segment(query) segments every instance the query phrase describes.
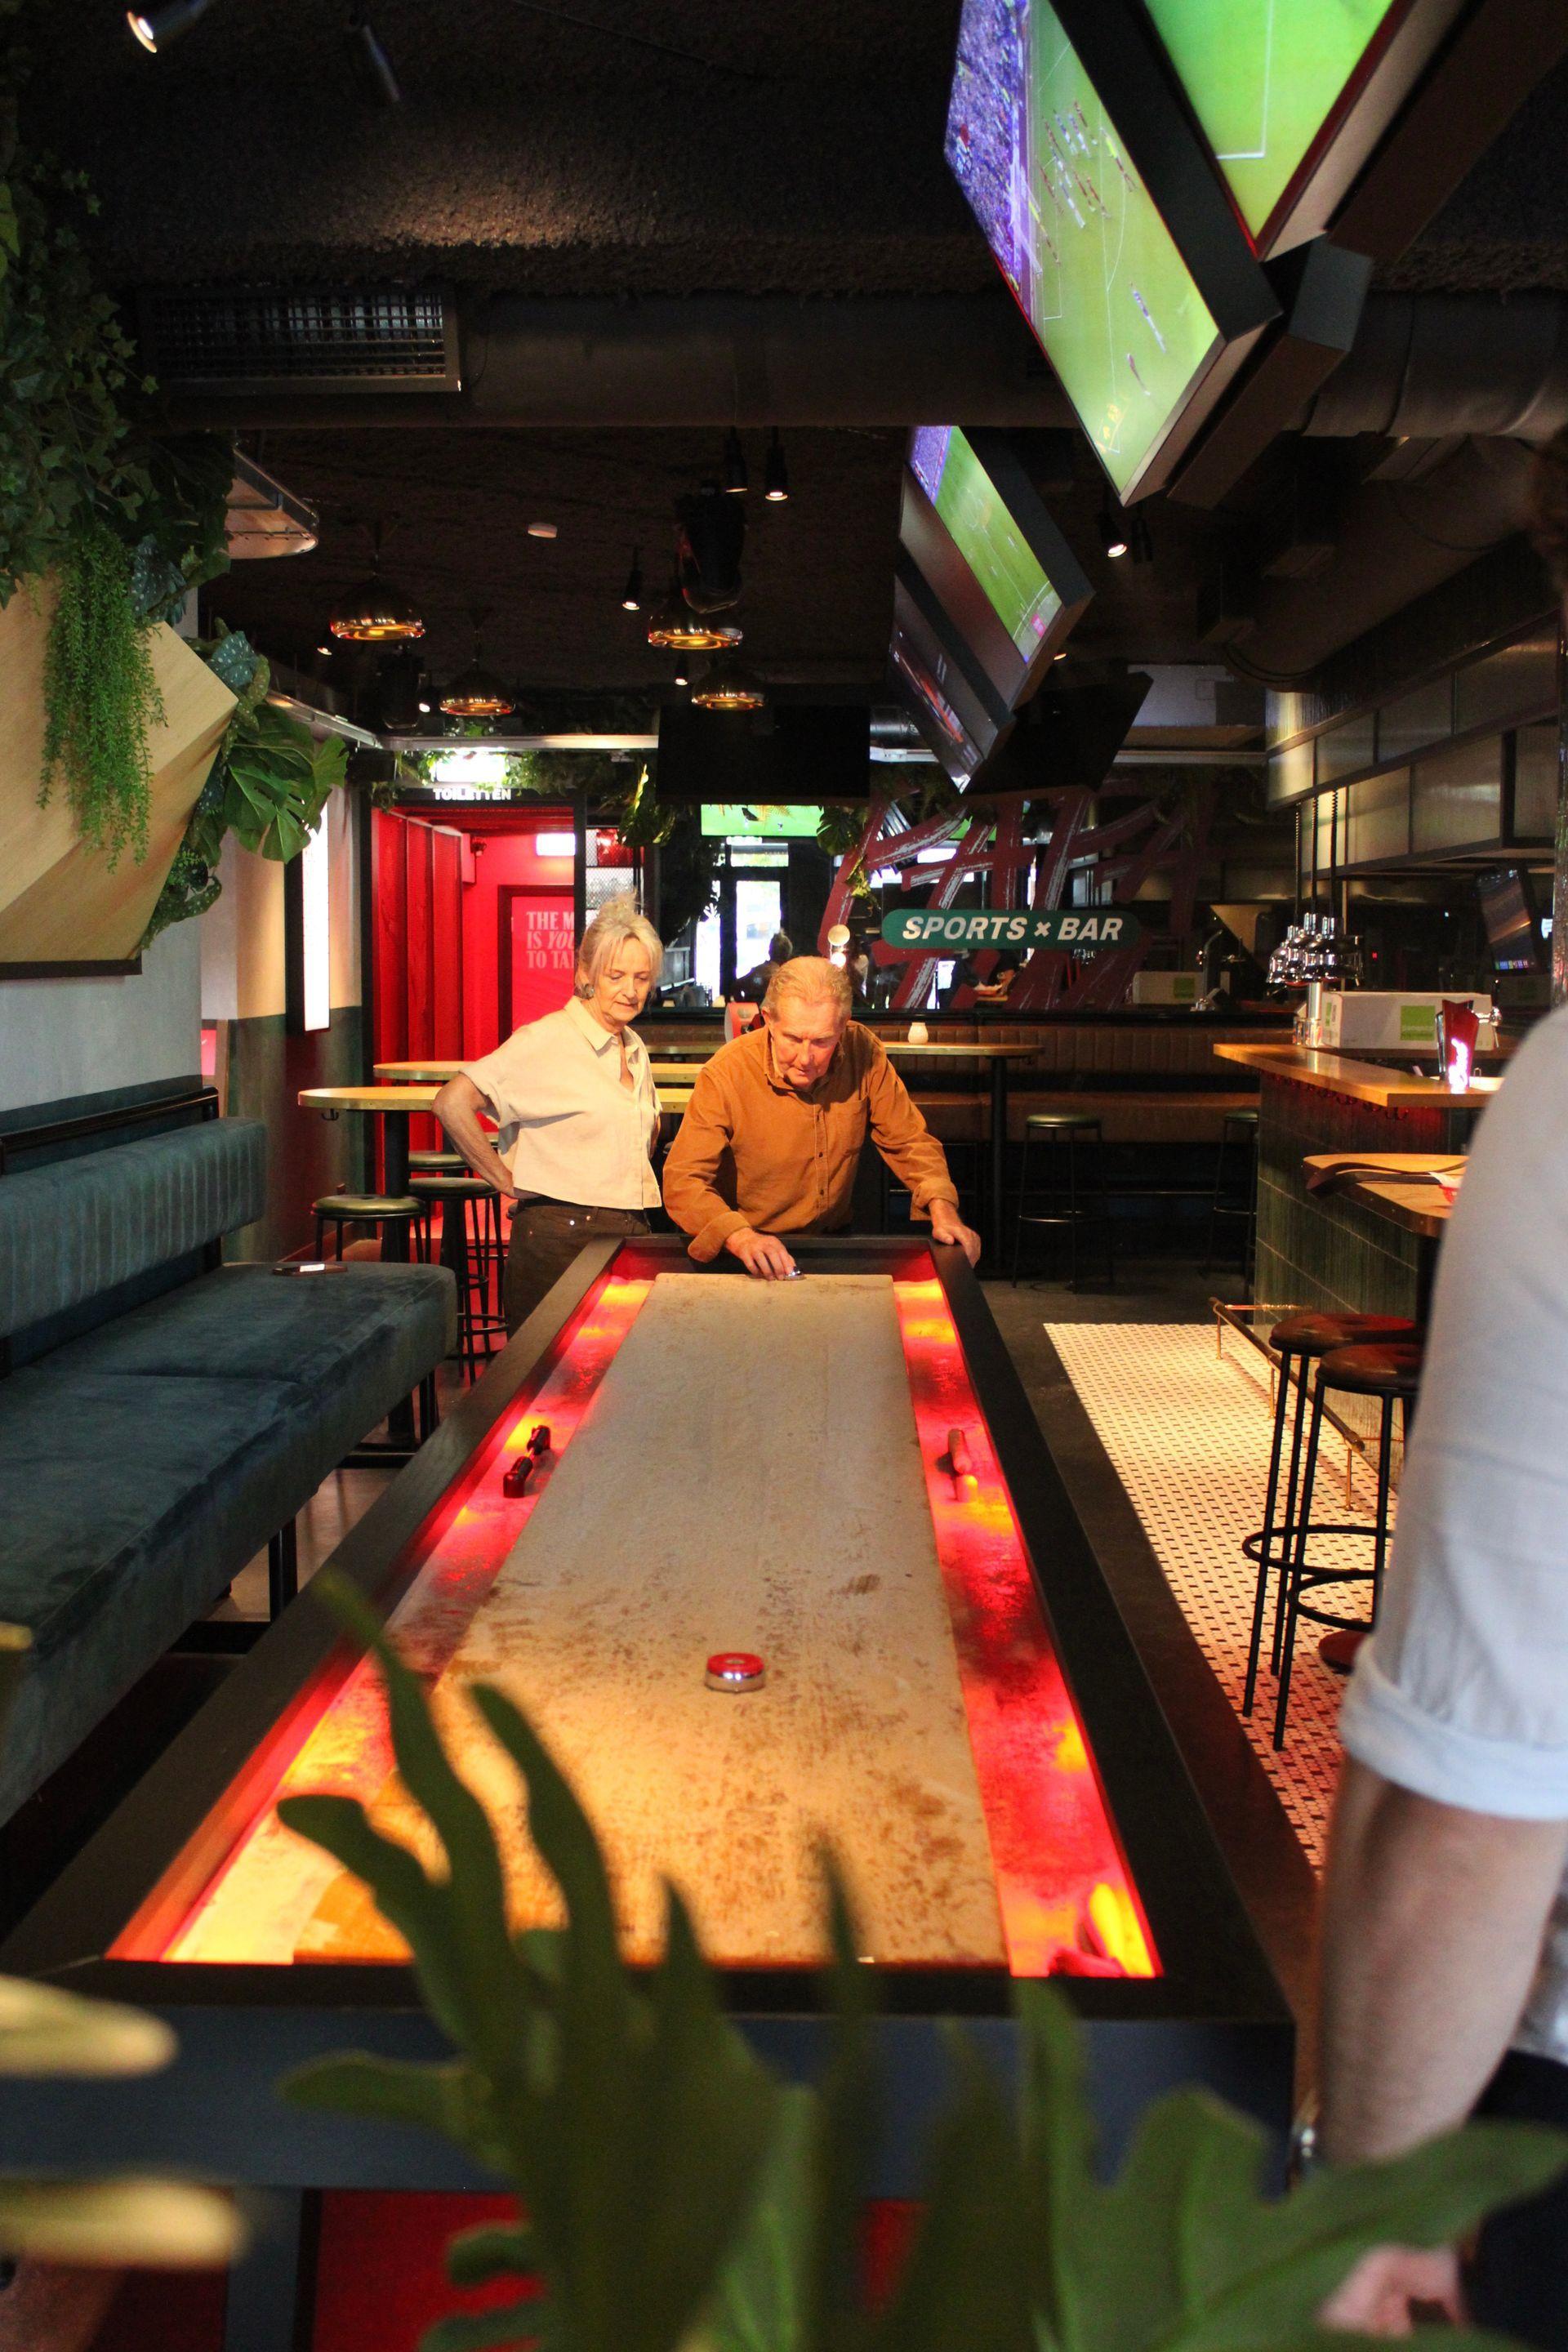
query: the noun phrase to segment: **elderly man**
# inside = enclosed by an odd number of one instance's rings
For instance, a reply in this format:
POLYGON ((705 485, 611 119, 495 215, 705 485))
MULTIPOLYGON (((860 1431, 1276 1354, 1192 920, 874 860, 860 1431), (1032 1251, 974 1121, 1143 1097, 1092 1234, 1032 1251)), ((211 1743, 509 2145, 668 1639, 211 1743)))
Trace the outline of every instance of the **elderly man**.
POLYGON ((823 959, 801 956, 776 969, 763 1002, 764 1026, 723 1046, 700 1074, 664 1172, 664 1202, 674 1222, 691 1236, 689 1255, 704 1264, 727 1250, 754 1276, 781 1279, 796 1271, 782 1234, 840 1230, 847 1226, 858 1154, 868 1131, 894 1173, 910 1188, 915 1215, 930 1217, 933 1240, 962 1245, 973 1265, 980 1255, 980 1238, 962 1222, 942 1146, 933 1139, 874 1034, 850 1020, 851 991, 846 972, 823 959))

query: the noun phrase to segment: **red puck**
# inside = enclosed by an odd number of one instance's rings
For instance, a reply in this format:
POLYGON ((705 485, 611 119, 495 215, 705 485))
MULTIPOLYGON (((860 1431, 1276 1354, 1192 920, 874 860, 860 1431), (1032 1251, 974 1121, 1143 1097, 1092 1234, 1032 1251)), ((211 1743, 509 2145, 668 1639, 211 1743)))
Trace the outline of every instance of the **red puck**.
POLYGON ((708 1659, 705 1678, 707 1686, 712 1689, 733 1693, 751 1691, 762 1687, 765 1680, 765 1667, 763 1658, 753 1653, 716 1653, 708 1659))

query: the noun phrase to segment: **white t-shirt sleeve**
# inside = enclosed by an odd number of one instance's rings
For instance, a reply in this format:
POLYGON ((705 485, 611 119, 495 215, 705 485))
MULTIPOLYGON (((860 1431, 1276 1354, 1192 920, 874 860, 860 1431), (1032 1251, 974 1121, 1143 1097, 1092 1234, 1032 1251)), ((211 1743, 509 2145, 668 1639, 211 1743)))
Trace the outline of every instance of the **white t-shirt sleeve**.
POLYGON ((1444 1239, 1424 1377, 1399 1500, 1395 1546, 1375 1635, 1363 1647, 1340 1717, 1346 1750, 1394 1783, 1459 1808, 1507 1817, 1568 1820, 1568 1009, 1534 1030, 1479 1124, 1458 1202, 1444 1239))

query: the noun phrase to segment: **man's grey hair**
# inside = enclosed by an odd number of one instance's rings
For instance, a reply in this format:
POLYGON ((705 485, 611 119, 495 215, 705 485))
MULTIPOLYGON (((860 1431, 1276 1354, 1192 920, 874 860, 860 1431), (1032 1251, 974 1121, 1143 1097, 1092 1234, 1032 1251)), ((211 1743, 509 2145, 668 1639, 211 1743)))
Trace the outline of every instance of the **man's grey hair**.
POLYGON ((849 1016, 853 1001, 852 984, 846 971, 825 958, 801 955, 776 966, 763 1000, 764 1011, 777 1011, 783 1001, 792 997, 804 1002, 831 1003, 844 1019, 849 1016))
POLYGON ((658 983, 662 967, 664 947, 654 927, 639 910, 630 896, 606 902, 585 929, 577 951, 575 985, 579 996, 591 996, 605 968, 621 948, 632 941, 642 947, 649 957, 650 987, 658 983))
POLYGON ((793 943, 788 935, 780 930, 775 932, 770 940, 768 950, 768 960, 776 965, 791 960, 794 953, 793 943))

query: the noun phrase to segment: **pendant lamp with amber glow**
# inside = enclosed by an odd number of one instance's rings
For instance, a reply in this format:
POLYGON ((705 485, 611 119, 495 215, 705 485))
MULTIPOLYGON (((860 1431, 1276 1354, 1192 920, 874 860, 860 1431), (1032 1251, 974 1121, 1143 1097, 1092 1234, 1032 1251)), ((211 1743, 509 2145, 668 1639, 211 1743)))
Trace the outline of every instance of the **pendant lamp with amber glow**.
POLYGON ((719 656, 691 693, 691 701, 700 708, 721 711, 754 711, 766 706, 766 693, 758 677, 731 656, 719 656))
POLYGON ((339 601, 328 623, 332 637, 354 643, 392 644, 411 642, 425 635, 425 622, 411 596, 381 576, 382 526, 378 523, 374 533, 374 553, 372 575, 339 601))
POLYGON ((672 580, 668 594, 649 618, 647 641, 653 646, 686 653, 724 651, 741 643, 744 633, 737 623, 710 615, 698 615, 686 604, 677 580, 672 580))
POLYGON ((447 715, 465 719, 500 718, 510 714, 515 707, 514 698, 502 681, 483 665, 479 631, 488 614, 477 609, 471 615, 474 633, 473 658, 469 666, 456 677, 439 698, 439 709, 447 715))

